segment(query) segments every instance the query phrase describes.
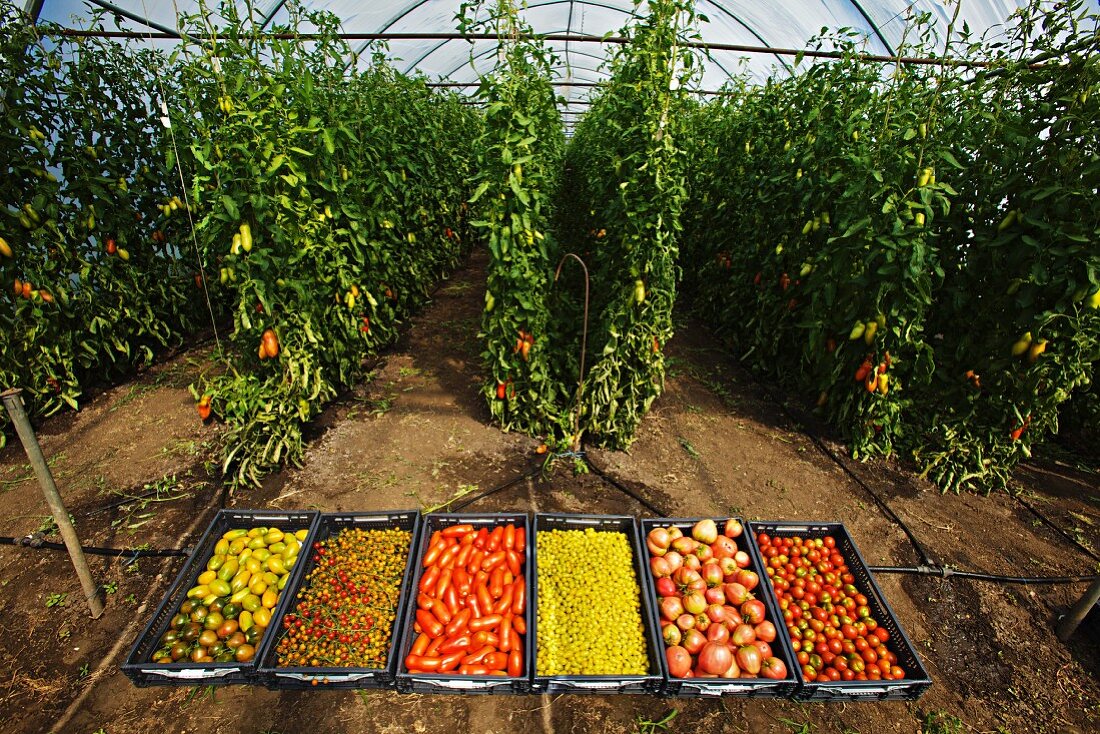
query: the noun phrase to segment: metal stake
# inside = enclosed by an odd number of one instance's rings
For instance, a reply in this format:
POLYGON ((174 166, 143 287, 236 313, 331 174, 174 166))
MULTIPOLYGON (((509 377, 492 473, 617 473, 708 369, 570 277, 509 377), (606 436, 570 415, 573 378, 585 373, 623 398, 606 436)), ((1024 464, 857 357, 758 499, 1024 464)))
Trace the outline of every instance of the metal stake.
POLYGON ((40 484, 45 498, 60 532, 90 608, 92 618, 97 619, 102 615, 104 608, 99 588, 94 580, 76 533, 26 414, 21 397, 21 389, 13 388, 0 393, 0 398, 15 428, 40 484))
POLYGON ((1097 603, 1100 598, 1100 578, 1092 583, 1087 591, 1067 614, 1060 620, 1056 628, 1057 637, 1063 641, 1067 641, 1073 634, 1089 612, 1097 603))

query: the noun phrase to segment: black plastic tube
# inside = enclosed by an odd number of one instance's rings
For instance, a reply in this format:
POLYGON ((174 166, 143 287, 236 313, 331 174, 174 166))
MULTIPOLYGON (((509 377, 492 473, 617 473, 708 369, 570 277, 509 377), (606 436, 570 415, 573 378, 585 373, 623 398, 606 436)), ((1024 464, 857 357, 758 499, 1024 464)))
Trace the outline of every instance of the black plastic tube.
POLYGON ((1096 575, 1019 577, 957 570, 935 566, 903 567, 880 567, 872 566, 868 569, 873 573, 898 574, 928 576, 947 578, 955 577, 1007 584, 1035 585, 1044 584, 1052 585, 1063 584, 1090 583, 1100 578, 1096 575))
MULTIPOLYGON (((122 549, 92 546, 81 546, 86 554, 114 557, 140 558, 145 557, 169 557, 186 556, 190 553, 190 549, 122 549)), ((18 547, 39 548, 54 550, 65 550, 65 546, 61 543, 42 540, 33 536, 27 536, 19 538, 0 536, 0 545, 9 545, 18 547)))
POLYGON ((542 469, 541 465, 531 468, 527 471, 502 484, 476 494, 473 497, 465 498, 459 503, 450 508, 450 511, 459 511, 479 500, 509 488, 525 480, 538 474, 542 469))

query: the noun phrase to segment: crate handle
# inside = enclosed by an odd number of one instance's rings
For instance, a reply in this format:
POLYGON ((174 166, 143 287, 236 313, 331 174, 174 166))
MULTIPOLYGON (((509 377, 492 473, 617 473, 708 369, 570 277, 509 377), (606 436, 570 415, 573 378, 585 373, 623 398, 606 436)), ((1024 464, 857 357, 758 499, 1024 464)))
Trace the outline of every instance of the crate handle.
POLYGON ((772 534, 777 533, 787 533, 791 532, 806 533, 813 531, 811 527, 807 525, 782 525, 780 526, 776 526, 772 532, 772 534))
POLYGON ((240 668, 198 669, 166 670, 162 668, 154 668, 152 669, 141 669, 142 674, 152 675, 165 678, 193 680, 220 677, 240 672, 240 668))
MULTIPOLYGON (((393 518, 385 516, 356 516, 354 517, 348 518, 349 521, 355 523, 380 522, 387 522, 392 520, 393 518)), ((337 519, 343 519, 342 517, 337 519)))
POLYGON ((246 515, 233 515, 234 519, 246 521, 261 521, 266 523, 273 522, 290 522, 291 518, 287 515, 269 515, 261 513, 253 513, 246 515))
POLYGON ((576 689, 608 690, 621 690, 623 683, 620 681, 579 681, 555 680, 553 684, 576 689))
POLYGON ((483 681, 475 680, 454 680, 422 679, 414 677, 411 679, 415 682, 425 683, 432 686, 456 690, 471 690, 481 688, 489 688, 498 687, 491 685, 487 687, 483 681))
POLYGON ((323 675, 311 675, 292 673, 275 673, 276 677, 309 682, 319 679, 324 678, 330 682, 353 682, 362 680, 375 678, 375 673, 336 675, 327 674, 323 675))
POLYGON ((682 688, 694 691, 700 695, 715 696, 719 696, 729 693, 742 693, 754 691, 761 692, 773 692, 773 686, 762 688, 758 686, 742 684, 721 684, 717 685, 699 684, 685 684, 682 688))
POLYGON ((883 695, 889 693, 891 689, 886 687, 866 687, 852 688, 830 687, 824 686, 816 690, 830 695, 849 696, 868 696, 883 695))

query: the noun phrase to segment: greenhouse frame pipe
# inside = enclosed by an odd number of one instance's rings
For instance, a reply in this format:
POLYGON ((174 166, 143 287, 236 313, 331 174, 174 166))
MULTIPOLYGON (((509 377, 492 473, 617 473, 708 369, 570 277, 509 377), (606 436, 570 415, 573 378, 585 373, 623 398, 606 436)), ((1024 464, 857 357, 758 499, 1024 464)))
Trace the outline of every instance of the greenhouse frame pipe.
POLYGON ((95 582, 80 542, 24 408, 20 388, 12 388, 0 393, 0 397, 22 444, 37 477, 45 499, 64 542, 89 606, 92 618, 97 619, 103 614, 104 606, 99 587, 95 582))
MULTIPOLYGON (((573 5, 576 0, 548 0, 544 2, 539 2, 525 6, 527 11, 542 7, 547 7, 567 3, 569 4, 569 14, 564 32, 568 34, 572 32, 571 26, 573 5)), ((621 13, 641 20, 641 17, 632 11, 602 3, 585 0, 578 0, 584 4, 621 13)), ((406 9, 382 26, 379 32, 385 32, 398 22, 420 7, 424 2, 419 2, 411 7, 406 9)), ((449 41, 443 41, 430 49, 408 67, 412 68, 446 44, 449 41)), ((355 50, 357 54, 362 53, 370 43, 368 42, 361 45, 355 50)), ((569 41, 566 42, 565 54, 569 54, 568 45, 569 41)))
POLYGON ((39 17, 41 13, 44 4, 44 0, 28 0, 25 7, 25 11, 30 17, 33 23, 37 23, 39 17))
MULTIPOLYGON (((166 38, 177 39, 181 39, 180 33, 168 27, 134 13, 104 0, 87 0, 92 4, 120 16, 154 29, 165 35, 166 38)), ((134 32, 136 38, 142 38, 159 37, 157 34, 134 32)))
MULTIPOLYGON (((755 53, 835 60, 849 58, 862 62, 879 63, 899 63, 905 65, 923 65, 986 69, 1003 66, 985 61, 972 61, 958 58, 894 56, 875 54, 847 54, 837 51, 763 47, 759 46, 692 41, 683 43, 684 47, 710 50, 755 53)), ((498 34, 424 33, 340 33, 334 37, 346 40, 505 40, 498 34)), ((114 39, 157 39, 180 40, 181 34, 174 32, 143 33, 131 31, 89 31, 73 29, 59 29, 58 35, 68 37, 90 37, 114 39)), ((521 34, 520 37, 548 41, 566 41, 626 45, 631 39, 615 36, 608 37, 572 34, 521 34)), ((258 36, 279 40, 321 40, 322 36, 315 34, 287 33, 266 33, 258 36)), ((1034 61, 1026 63, 1027 68, 1036 69, 1045 67, 1045 63, 1034 61)), ((211 36, 187 36, 190 40, 201 41, 208 40, 211 36)), ((1054 58, 1059 54, 1047 54, 1042 58, 1054 58)), ((100 4, 104 0, 91 0, 100 4)))

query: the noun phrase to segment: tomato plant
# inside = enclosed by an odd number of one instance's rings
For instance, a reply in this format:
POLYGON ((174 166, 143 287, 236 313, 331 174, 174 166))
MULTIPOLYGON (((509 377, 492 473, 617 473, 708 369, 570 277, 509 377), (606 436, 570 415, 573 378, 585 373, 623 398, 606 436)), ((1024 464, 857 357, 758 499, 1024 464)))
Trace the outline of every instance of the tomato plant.
POLYGON ((493 417, 505 428, 546 435, 556 432, 567 394, 555 379, 554 364, 562 355, 554 345, 556 330, 548 306, 551 272, 550 209, 557 185, 564 135, 551 78, 552 56, 539 41, 517 39, 529 36, 531 30, 520 22, 513 4, 501 1, 482 20, 476 20, 480 3, 465 5, 459 30, 466 32, 493 31, 506 38, 502 61, 490 76, 483 78, 477 96, 484 105, 485 124, 478 165, 478 185, 470 202, 478 208, 478 220, 473 223, 484 237, 490 254, 482 329, 488 374, 484 390, 493 417))
MULTIPOLYGON (((0 384, 22 387, 31 415, 49 415, 67 406, 74 409, 87 386, 106 383, 151 362, 156 351, 181 343, 182 337, 210 323, 211 316, 194 282, 199 268, 190 249, 186 211, 162 152, 168 145, 158 106, 174 89, 174 78, 160 75, 166 60, 153 51, 92 38, 66 39, 49 23, 34 24, 8 1, 0 0, 0 82, 4 86, 0 129, 0 285, 9 306, 0 310, 0 326, 8 336, 0 345, 0 384)), ((93 27, 103 29, 102 18, 96 18, 93 27)))
MULTIPOLYGON (((681 134, 686 86, 697 72, 692 52, 681 44, 695 30, 694 3, 665 0, 648 3, 648 14, 623 32, 629 39, 610 61, 611 78, 597 93, 590 109, 578 124, 565 155, 565 172, 559 207, 562 239, 583 247, 591 278, 592 305, 588 342, 591 364, 586 376, 579 418, 581 429, 599 444, 621 448, 631 444, 640 420, 664 387, 663 346, 673 334, 672 307, 676 296, 679 219, 686 195, 684 179, 686 162, 681 134)), ((573 339, 580 346, 579 317, 573 339)))
POLYGON ((195 207, 195 235, 202 253, 219 270, 218 288, 232 307, 233 329, 222 355, 227 369, 192 386, 195 397, 210 396, 209 406, 229 427, 223 435, 223 468, 230 483, 253 483, 283 462, 301 460, 303 425, 362 372, 362 357, 395 340, 398 321, 426 298, 432 283, 456 266, 470 238, 464 224, 470 162, 468 141, 477 137, 478 119, 453 96, 431 92, 422 81, 401 76, 378 57, 364 70, 346 66, 352 50, 338 37, 339 21, 329 13, 307 13, 290 3, 288 25, 275 30, 287 34, 307 21, 319 37, 309 42, 252 33, 251 16, 228 2, 217 10, 221 30, 215 36, 205 32, 209 11, 183 20, 193 31, 177 49, 174 68, 186 103, 173 111, 173 124, 186 132, 185 169, 191 171, 191 197, 195 207))
MULTIPOLYGON (((1034 4, 1017 12, 1008 41, 988 43, 970 38, 965 27, 949 26, 946 51, 991 63, 988 70, 892 64, 887 71, 858 57, 853 38, 841 33, 822 39, 844 56, 756 87, 738 79, 725 98, 697 109, 690 119, 690 200, 685 216, 684 255, 697 266, 684 277, 696 308, 730 341, 748 368, 806 396, 848 441, 856 458, 904 452, 944 490, 1004 487, 1012 467, 1057 426, 1057 407, 1091 380, 1092 365, 1100 356, 1097 209, 1084 204, 1097 188, 1096 127, 1097 42, 1082 2, 1047 8, 1034 4)), ((926 16, 910 22, 899 55, 926 56, 935 42, 926 16)))

